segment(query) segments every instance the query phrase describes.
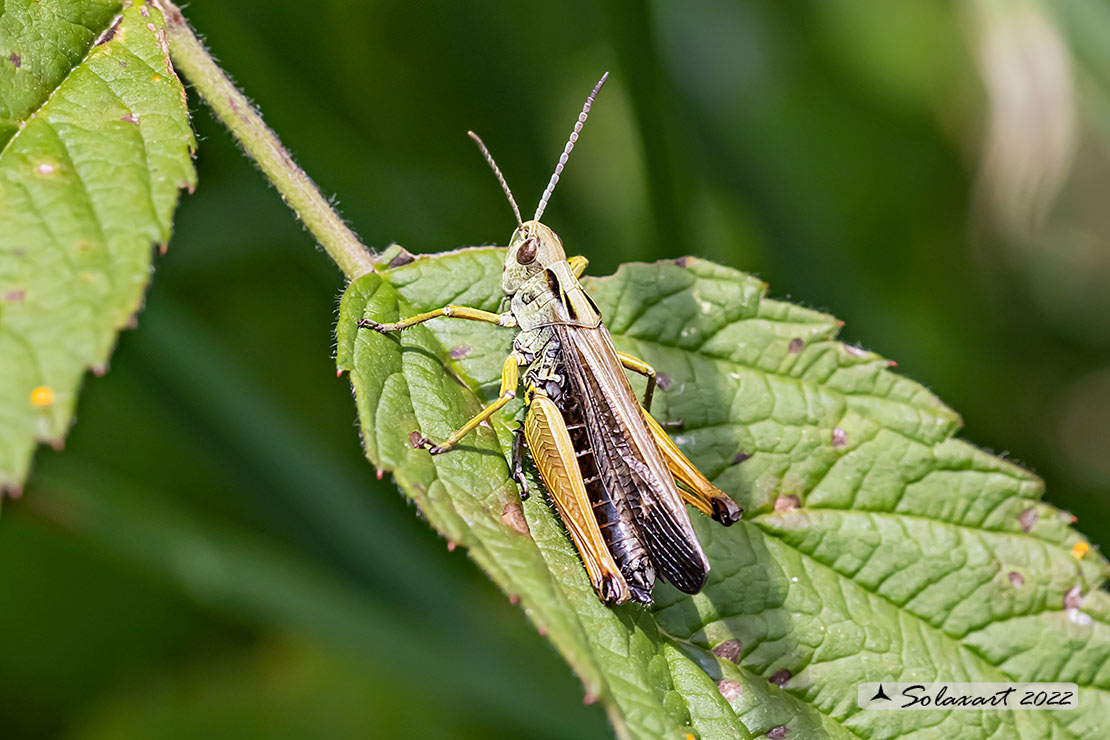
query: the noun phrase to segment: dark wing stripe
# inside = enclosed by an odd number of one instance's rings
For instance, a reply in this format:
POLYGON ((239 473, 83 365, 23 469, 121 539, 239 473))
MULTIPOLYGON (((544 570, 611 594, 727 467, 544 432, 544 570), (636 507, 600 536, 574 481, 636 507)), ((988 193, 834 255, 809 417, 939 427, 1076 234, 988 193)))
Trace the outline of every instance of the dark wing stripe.
POLYGON ((563 343, 567 371, 581 396, 588 433, 595 450, 606 450, 603 472, 610 476, 608 490, 624 492, 632 522, 648 550, 660 575, 684 592, 695 593, 704 585, 709 566, 691 525, 686 509, 667 467, 640 415, 639 404, 619 362, 606 329, 556 325, 563 343))

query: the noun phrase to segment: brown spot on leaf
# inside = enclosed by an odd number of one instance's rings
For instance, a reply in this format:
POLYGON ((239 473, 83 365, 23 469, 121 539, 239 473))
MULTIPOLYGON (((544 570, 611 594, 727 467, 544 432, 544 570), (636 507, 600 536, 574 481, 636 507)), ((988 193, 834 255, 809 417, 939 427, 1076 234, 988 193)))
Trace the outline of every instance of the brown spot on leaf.
POLYGON ((419 432, 414 430, 410 434, 408 439, 410 444, 413 448, 419 448, 423 440, 422 436, 419 432))
POLYGON ((13 52, 9 57, 9 61, 16 67, 21 67, 21 63, 22 61, 20 55, 13 52))
POLYGON ((732 458, 732 465, 737 465, 747 460, 752 456, 747 453, 743 452, 739 452, 732 458))
POLYGON ((460 345, 452 348, 449 352, 450 358, 456 360, 461 359, 467 356, 471 349, 468 345, 460 345))
POLYGON ((139 125, 139 117, 132 113, 129 113, 120 119, 122 122, 131 123, 135 125, 139 125))
POLYGON ((122 15, 116 19, 115 23, 106 30, 97 40, 94 45, 98 46, 110 42, 114 37, 123 19, 122 15))
POLYGON ((672 385, 672 379, 666 372, 658 372, 656 376, 656 384, 659 389, 666 392, 672 385))
POLYGON ((1083 596, 1080 585, 1074 586, 1065 593, 1063 599, 1063 605, 1064 609, 1078 609, 1081 605, 1083 600, 1083 596))
POLYGON ((788 349, 789 354, 798 354, 804 349, 805 343, 803 339, 799 338, 794 338, 789 342, 788 349))
POLYGON ((766 737, 772 740, 782 740, 789 735, 789 730, 784 724, 773 728, 766 733, 765 737, 766 737))
POLYGON ((679 267, 684 268, 688 267, 692 263, 693 258, 689 256, 684 256, 674 260, 674 264, 679 267))
POLYGON ((835 449, 843 449, 847 444, 847 432, 843 429, 838 427, 833 429, 832 434, 832 442, 835 449))
POLYGON ((787 683, 792 676, 791 672, 787 669, 783 669, 773 674, 768 681, 782 688, 787 683))
POLYGON ((4 302, 21 302, 25 300, 25 290, 11 290, 4 294, 4 302))
POLYGON ((716 683, 719 692, 727 701, 731 701, 739 697, 742 693, 742 686, 738 681, 727 679, 722 679, 716 683))
POLYGON ((1022 511, 1018 518, 1021 528, 1025 533, 1029 533, 1036 523, 1039 515, 1036 509, 1031 507, 1022 511))
POLYGON ((102 364, 93 365, 91 369, 95 377, 102 377, 106 374, 107 370, 106 365, 102 364))
POLYGON ((720 643, 712 649, 712 653, 721 659, 730 661, 738 664, 742 650, 742 646, 739 640, 735 639, 730 639, 720 643))
POLYGON ((781 495, 776 499, 773 510, 777 513, 784 513, 793 511, 800 507, 801 503, 800 498, 795 495, 790 494, 788 495, 781 495))
POLYGON ((1019 573, 1015 571, 1011 571, 1008 575, 1009 580, 1015 588, 1020 588, 1024 585, 1025 581, 1024 577, 1019 573))
POLYGON ((397 255, 391 260, 387 266, 387 269, 393 269, 410 263, 415 260, 415 256, 407 250, 402 247, 398 247, 399 251, 397 255))
POLYGON ((511 501, 504 506, 501 517, 503 523, 523 535, 530 537, 530 531, 521 506, 519 502, 515 501, 511 501))

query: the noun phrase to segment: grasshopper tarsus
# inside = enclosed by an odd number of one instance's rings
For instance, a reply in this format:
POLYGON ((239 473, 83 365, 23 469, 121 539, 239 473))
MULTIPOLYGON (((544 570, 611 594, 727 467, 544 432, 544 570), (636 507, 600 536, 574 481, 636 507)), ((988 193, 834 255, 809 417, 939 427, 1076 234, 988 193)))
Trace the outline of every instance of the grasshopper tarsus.
POLYGON ((360 328, 369 328, 379 333, 385 334, 391 330, 387 326, 369 319, 364 318, 359 320, 357 326, 360 328))
POLYGON ((426 449, 432 454, 439 454, 439 452, 445 451, 433 444, 429 438, 422 436, 418 430, 414 430, 409 436, 410 445, 415 449, 426 449))

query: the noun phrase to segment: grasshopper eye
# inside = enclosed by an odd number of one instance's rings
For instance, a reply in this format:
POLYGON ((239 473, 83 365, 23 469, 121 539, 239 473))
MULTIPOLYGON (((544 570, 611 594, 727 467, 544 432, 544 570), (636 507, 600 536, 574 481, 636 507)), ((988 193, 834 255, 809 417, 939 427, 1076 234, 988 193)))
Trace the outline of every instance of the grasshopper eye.
POLYGON ((538 244, 535 238, 528 238, 519 248, 516 254, 516 259, 519 264, 524 265, 528 265, 535 261, 537 253, 538 244))

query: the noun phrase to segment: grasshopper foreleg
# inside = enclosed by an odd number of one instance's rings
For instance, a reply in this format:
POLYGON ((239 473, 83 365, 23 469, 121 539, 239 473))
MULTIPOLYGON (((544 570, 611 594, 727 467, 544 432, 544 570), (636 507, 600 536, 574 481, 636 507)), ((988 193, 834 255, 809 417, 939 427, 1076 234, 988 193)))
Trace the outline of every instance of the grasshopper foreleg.
POLYGON ((455 318, 494 324, 501 326, 514 326, 516 322, 511 313, 495 313, 465 306, 448 305, 440 308, 391 323, 380 323, 368 318, 361 319, 358 323, 359 328, 367 327, 382 334, 406 329, 429 320, 442 317, 447 318, 455 318))
POLYGON ((588 266, 589 262, 587 258, 580 255, 576 255, 571 257, 567 260, 575 277, 580 278, 588 266))

